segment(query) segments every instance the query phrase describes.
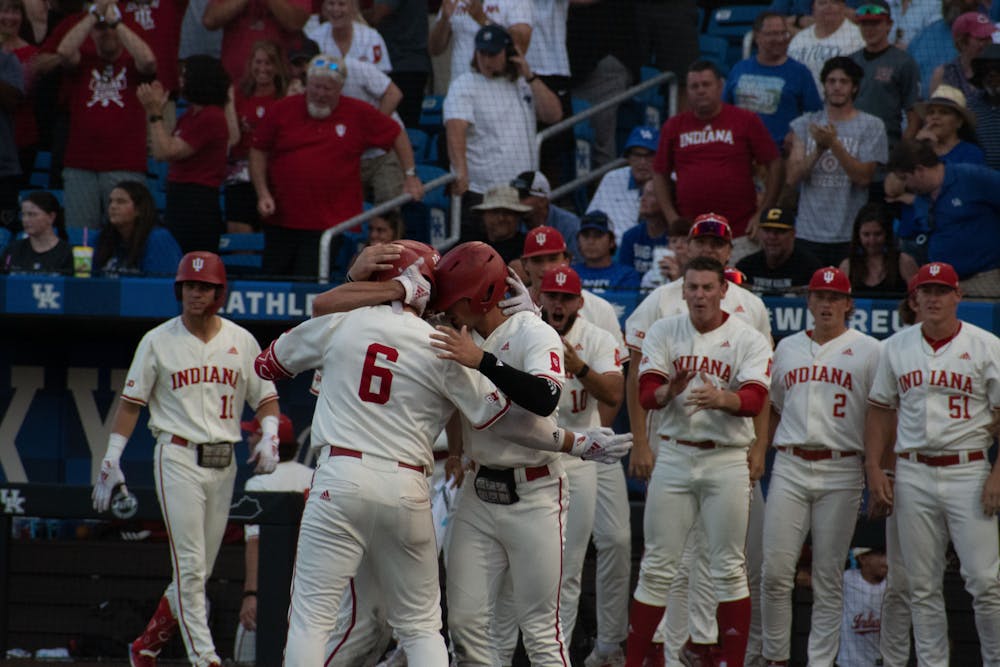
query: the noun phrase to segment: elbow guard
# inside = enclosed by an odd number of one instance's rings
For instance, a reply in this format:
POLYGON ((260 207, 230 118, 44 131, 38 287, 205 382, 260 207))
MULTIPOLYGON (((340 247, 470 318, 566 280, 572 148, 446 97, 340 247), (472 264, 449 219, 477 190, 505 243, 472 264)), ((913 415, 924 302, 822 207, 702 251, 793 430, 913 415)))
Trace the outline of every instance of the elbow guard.
POLYGON ((666 378, 656 374, 647 373, 641 376, 639 380, 639 400, 641 407, 648 411, 663 408, 658 402, 654 394, 658 388, 666 383, 666 378))
POLYGON ((740 400, 740 408, 735 414, 735 416, 746 417, 753 417, 758 415, 762 410, 768 395, 767 389, 757 384, 747 384, 740 388, 736 393, 740 400))
POLYGON ((562 388, 550 378, 532 375, 504 364, 489 352, 484 352, 478 369, 515 403, 535 414, 544 417, 553 413, 558 406, 562 388))

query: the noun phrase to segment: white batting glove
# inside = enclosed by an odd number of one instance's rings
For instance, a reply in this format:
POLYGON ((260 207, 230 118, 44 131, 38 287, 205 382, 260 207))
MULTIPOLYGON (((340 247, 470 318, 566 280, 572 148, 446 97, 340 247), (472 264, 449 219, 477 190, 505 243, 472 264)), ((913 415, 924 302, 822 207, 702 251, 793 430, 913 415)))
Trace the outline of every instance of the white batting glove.
POLYGON ((576 434, 573 445, 569 453, 584 460, 593 460, 601 463, 610 464, 616 463, 622 458, 629 453, 633 445, 631 433, 615 434, 612 429, 604 427, 594 429, 590 429, 581 434, 576 434))
POLYGON ((263 417, 260 421, 262 436, 248 462, 256 461, 255 474, 269 474, 274 472, 279 461, 278 448, 279 439, 277 434, 278 424, 278 418, 272 415, 263 417))
POLYGON ((406 268, 401 275, 394 277, 393 280, 397 281, 403 286, 405 294, 403 304, 415 308, 420 316, 424 312, 431 294, 431 286, 429 282, 419 271, 424 262, 422 257, 406 268))
POLYGON ((509 287, 510 296, 506 299, 502 300, 498 304, 503 314, 508 317, 523 311, 533 312, 537 316, 541 316, 541 309, 533 301, 528 289, 514 270, 508 267, 508 276, 506 280, 509 287))
POLYGON ((102 461, 97 483, 94 487, 92 494, 93 508, 98 512, 106 512, 109 508, 111 499, 118 484, 124 486, 125 480, 117 458, 106 458, 102 461))

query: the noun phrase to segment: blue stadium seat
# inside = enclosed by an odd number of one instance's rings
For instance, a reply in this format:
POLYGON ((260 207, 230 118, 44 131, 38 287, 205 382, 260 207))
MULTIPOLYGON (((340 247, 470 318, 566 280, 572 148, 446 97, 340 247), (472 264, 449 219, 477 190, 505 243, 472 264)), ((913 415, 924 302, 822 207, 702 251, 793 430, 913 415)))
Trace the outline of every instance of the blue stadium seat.
POLYGON ((160 190, 165 192, 167 175, 169 168, 169 163, 148 157, 147 160, 147 185, 151 191, 160 190))
POLYGON ((729 50, 730 44, 726 38, 713 35, 703 34, 699 36, 699 53, 700 57, 711 61, 725 71, 728 71, 729 67, 727 60, 729 56, 729 50))
POLYGON ((429 137, 427 133, 420 129, 416 128, 405 128, 411 144, 416 162, 426 162, 429 142, 429 137))
POLYGON ((742 58, 742 47, 744 35, 752 29, 753 23, 758 14, 766 10, 769 5, 733 5, 719 7, 711 13, 706 31, 707 35, 725 38, 728 44, 727 56, 724 61, 728 69, 742 58))
POLYGON ((260 269, 262 265, 262 254, 265 244, 264 233, 228 233, 220 235, 219 254, 227 268, 242 269, 260 269))
POLYGON ((421 113, 419 123, 419 127, 429 134, 433 134, 440 130, 443 123, 443 108, 444 96, 436 95, 429 95, 424 97, 421 107, 421 113))
POLYGON ((4 227, 0 227, 0 253, 9 245, 12 236, 10 231, 4 227))
POLYGON ((100 235, 100 230, 90 229, 87 230, 86 239, 84 237, 84 228, 79 228, 69 227, 67 230, 68 242, 71 246, 82 245, 88 245, 92 247, 96 247, 97 240, 100 235))
POLYGON ((29 185, 34 188, 46 189, 50 187, 51 181, 51 171, 52 157, 51 152, 45 151, 37 151, 31 173, 29 176, 29 185))

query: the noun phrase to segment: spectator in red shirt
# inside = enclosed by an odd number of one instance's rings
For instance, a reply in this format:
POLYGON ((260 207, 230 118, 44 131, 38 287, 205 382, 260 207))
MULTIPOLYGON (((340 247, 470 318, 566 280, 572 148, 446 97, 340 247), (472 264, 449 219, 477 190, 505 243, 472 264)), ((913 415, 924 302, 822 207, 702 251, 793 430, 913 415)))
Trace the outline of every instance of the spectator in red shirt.
POLYGON ((258 210, 264 220, 265 246, 263 264, 264 272, 283 275, 316 276, 318 272, 318 241, 324 230, 362 212, 360 157, 366 148, 375 147, 394 150, 405 174, 404 191, 419 200, 423 195, 423 187, 416 175, 413 152, 407 136, 396 122, 367 103, 340 95, 349 72, 342 59, 323 54, 313 58, 308 66, 305 94, 287 97, 277 102, 255 131, 249 159, 250 175, 258 197, 258 210))
POLYGON ((141 77, 153 75, 156 70, 156 59, 148 44, 122 21, 120 12, 113 0, 101 0, 63 36, 57 51, 64 65, 72 71, 66 82, 69 90, 69 132, 64 159, 63 179, 66 220, 69 227, 98 227, 102 219, 102 210, 117 182, 124 180, 144 180, 146 172, 146 132, 143 108, 135 96, 141 77), (96 49, 82 48, 89 35, 96 49))
POLYGON ((170 163, 167 179, 165 222, 183 252, 218 250, 223 221, 219 198, 219 190, 225 175, 230 138, 238 138, 238 130, 230 128, 225 109, 229 100, 230 80, 219 59, 199 54, 185 59, 181 80, 181 94, 190 104, 188 111, 180 118, 173 134, 168 134, 163 122, 163 110, 168 101, 168 93, 159 81, 140 86, 138 96, 148 115, 153 157, 170 163))
POLYGON ((241 80, 254 45, 261 40, 270 40, 282 46, 286 52, 301 39, 301 30, 310 16, 311 0, 209 0, 202 20, 205 27, 211 30, 223 30, 221 58, 232 82, 241 80))
POLYGON ((27 22, 23 0, 0 0, 0 47, 4 52, 13 53, 21 64, 25 96, 21 98, 14 115, 15 138, 22 172, 21 190, 27 188, 38 147, 39 137, 39 130, 34 111, 33 81, 32 70, 29 64, 34 55, 39 51, 38 47, 27 42, 20 35, 22 28, 27 22))
POLYGON ((731 222, 733 234, 734 260, 756 249, 749 241, 756 232, 760 212, 774 206, 780 191, 781 175, 778 149, 760 118, 755 113, 724 103, 722 97, 724 82, 718 68, 710 61, 698 60, 688 68, 686 86, 689 110, 671 117, 663 126, 653 166, 653 180, 657 199, 668 224, 681 216, 693 218, 707 211, 714 211, 723 215, 731 222), (766 166, 765 190, 759 204, 753 180, 754 165, 766 166), (671 173, 676 173, 676 182, 671 182, 671 173))
MULTIPOLYGON (((122 4, 122 20, 149 45, 156 59, 157 64, 156 77, 173 98, 179 90, 179 68, 180 62, 178 56, 180 41, 181 26, 186 3, 176 0, 129 0, 122 4)), ((170 115, 168 127, 173 127, 175 109, 170 105, 170 115)))
POLYGON ((288 93, 289 73, 283 53, 276 43, 264 40, 256 43, 243 77, 234 91, 234 105, 240 132, 240 140, 230 151, 225 186, 225 209, 227 232, 232 233, 246 233, 259 231, 261 225, 256 206, 256 195, 249 177, 248 158, 255 127, 261 122, 273 104, 288 93))

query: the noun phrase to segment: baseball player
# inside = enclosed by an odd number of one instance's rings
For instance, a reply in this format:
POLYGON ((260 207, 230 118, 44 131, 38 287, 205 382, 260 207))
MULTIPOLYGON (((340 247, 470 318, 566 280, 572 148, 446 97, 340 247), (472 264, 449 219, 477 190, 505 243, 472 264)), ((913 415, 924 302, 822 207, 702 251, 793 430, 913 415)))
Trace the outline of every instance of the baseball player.
MULTIPOLYGON (((280 414, 277 434, 279 462, 274 472, 268 475, 256 475, 247 480, 244 489, 248 491, 286 492, 307 492, 311 482, 313 470, 295 460, 298 449, 293 423, 287 415, 280 414)), ((248 524, 244 528, 245 544, 245 573, 243 597, 234 645, 234 659, 241 664, 255 664, 256 658, 257 585, 258 580, 259 526, 248 524)), ((249 434, 247 438, 248 445, 253 449, 263 436, 262 427, 257 420, 241 422, 241 428, 249 434)))
MULTIPOLYGON (((567 495, 566 480, 559 457, 553 453, 526 449, 494 432, 475 431, 469 419, 462 418, 462 437, 465 454, 475 465, 475 479, 463 485, 452 522, 447 558, 449 624, 457 664, 496 664, 496 650, 490 635, 490 607, 508 570, 512 579, 514 606, 532 664, 569 664, 559 616, 559 595, 567 495)), ((443 313, 456 329, 439 328, 434 340, 444 357, 486 373, 492 379, 500 369, 521 368, 520 383, 531 392, 530 409, 538 414, 552 413, 557 407, 563 375, 563 343, 554 330, 532 314, 523 311, 508 318, 499 308, 506 277, 499 254, 484 244, 466 243, 447 253, 437 268, 438 285, 432 307, 443 313), (469 328, 483 338, 482 350, 471 340, 469 328)), ((631 435, 613 436, 630 442, 631 435)))
MULTIPOLYGON (((558 408, 558 424, 567 429, 581 431, 602 426, 598 408, 599 403, 617 408, 623 399, 624 385, 618 345, 610 333, 577 316, 583 302, 581 280, 574 270, 565 265, 546 272, 540 282, 543 317, 562 338, 565 359, 563 387, 558 408)), ((564 455, 561 461, 570 487, 563 553, 563 572, 559 608, 564 635, 568 641, 572 638, 577 616, 583 566, 587 548, 594 527, 598 480, 598 467, 610 467, 564 455)), ((500 665, 510 665, 517 641, 517 629, 510 592, 509 576, 498 602, 494 630, 500 649, 500 665)), ((615 646, 622 659, 621 649, 615 646)))
MULTIPOLYGON (((631 572, 631 519, 624 470, 621 466, 597 465, 596 501, 583 500, 590 487, 573 491, 574 502, 587 502, 594 505, 593 540, 597 551, 596 574, 597 639, 593 652, 585 660, 585 667, 601 667, 624 659, 620 647, 627 635, 628 594, 631 572)), ((535 304, 541 301, 541 281, 546 272, 558 266, 568 266, 571 259, 563 235, 554 228, 540 225, 527 233, 520 262, 530 282, 530 293, 535 304)), ((612 335, 619 347, 621 359, 625 356, 620 325, 613 305, 598 295, 584 289, 580 292, 584 303, 577 313, 579 318, 596 325, 612 335)), ((604 403, 597 403, 602 425, 611 426, 619 409, 604 403)))
POLYGON ((788 666, 792 620, 792 593, 796 568, 805 538, 811 531, 813 604, 808 646, 809 665, 832 667, 838 652, 842 612, 843 566, 853 535, 864 484, 862 453, 867 398, 878 360, 879 342, 873 338, 846 326, 853 309, 849 277, 833 266, 816 270, 808 285, 807 306, 815 321, 814 328, 782 339, 775 352, 771 392, 772 424, 776 424, 772 445, 778 450, 774 460, 764 524, 762 586, 763 654, 770 667, 788 666))
POLYGON ((750 505, 751 473, 763 467, 763 449, 755 446, 754 417, 766 406, 772 358, 770 342, 748 324, 724 311, 721 304, 728 286, 720 261, 697 256, 685 268, 683 296, 690 313, 660 319, 645 333, 640 364, 640 401, 645 409, 663 411, 658 423, 659 452, 650 483, 644 520, 645 549, 630 614, 630 628, 626 651, 626 666, 640 667, 650 648, 655 630, 663 615, 670 587, 693 525, 700 523, 706 539, 717 608, 720 659, 730 667, 743 667, 747 647, 751 607, 744 554, 750 505))
MULTIPOLYGON (((886 589, 887 561, 885 553, 859 547, 850 551, 858 564, 858 568, 852 568, 843 572, 844 603, 837 663, 838 667, 866 667, 880 664, 880 633, 884 595, 886 589)), ((905 642, 905 649, 909 647, 908 635, 905 642)))
MULTIPOLYGON (((327 660, 323 645, 336 626, 341 600, 362 559, 366 559, 380 584, 387 603, 388 616, 411 665, 446 665, 447 655, 440 632, 436 547, 425 474, 433 467, 432 443, 457 405, 475 428, 506 428, 506 437, 549 449, 599 452, 602 448, 592 438, 566 433, 550 419, 500 419, 510 408, 509 400, 485 376, 493 375, 524 405, 536 400, 539 392, 517 386, 523 375, 511 367, 477 374, 438 358, 428 341, 432 328, 418 316, 430 295, 431 263, 423 260, 433 252, 421 255, 405 248, 393 269, 373 276, 377 279, 399 282, 406 295, 403 304, 373 306, 312 319, 285 333, 258 357, 255 368, 263 377, 286 377, 321 366, 324 372, 312 429, 314 442, 327 444, 329 458, 317 469, 302 521, 293 584, 285 658, 287 666, 313 667, 327 660)), ((501 265, 499 283, 490 283, 499 301, 508 272, 501 265)), ((627 439, 604 439, 614 445, 627 439)))
MULTIPOLYGON (((709 659, 710 646, 716 642, 717 632, 704 536, 696 524, 677 575, 671 588, 664 628, 656 637, 664 636, 667 667, 675 667, 683 650, 688 661, 709 659)), ((638 374, 642 344, 647 331, 661 318, 689 312, 682 294, 683 282, 678 280, 658 288, 642 301, 626 322, 626 343, 629 347, 630 361, 626 384, 626 398, 634 439, 646 445, 632 452, 629 467, 631 476, 647 479, 652 471, 654 452, 648 443, 647 432, 655 432, 656 412, 649 416, 639 401, 638 374), (654 419, 654 425, 647 424, 647 417, 654 419)), ((724 216, 710 213, 697 217, 689 232, 688 250, 691 258, 706 257, 715 259, 724 265, 729 261, 732 250, 732 232, 724 216)), ((752 655, 759 653, 760 630, 759 607, 759 581, 764 502, 759 485, 754 485, 747 545, 748 564, 753 612, 749 650, 752 655)), ((769 314, 761 299, 741 286, 730 284, 722 300, 723 310, 745 321, 770 340, 769 314)), ((768 410, 755 418, 756 445, 766 451, 768 410)), ((763 473, 761 469, 751 473, 755 480, 763 473)))
POLYGON ((1000 468, 989 465, 986 457, 1000 406, 1000 338, 958 319, 957 311, 961 296, 957 274, 951 265, 933 261, 920 268, 913 281, 921 324, 902 330, 885 341, 869 399, 871 405, 865 430, 866 472, 873 501, 891 507, 896 516, 901 551, 908 578, 917 659, 923 667, 945 667, 950 663, 941 577, 947 544, 950 539, 962 564, 961 572, 972 599, 984 665, 1000 665, 1000 555, 997 550, 998 526, 995 516, 1000 509, 1000 468), (894 486, 881 468, 884 453, 892 442, 894 425, 897 460, 894 486))
POLYGON ((240 439, 240 416, 245 402, 254 407, 263 434, 252 455, 258 473, 273 473, 278 463, 278 405, 274 384, 260 379, 253 371, 253 361, 260 349, 250 332, 215 314, 225 301, 226 269, 217 254, 191 251, 180 260, 175 281, 175 292, 183 312, 145 334, 137 347, 117 409, 107 449, 93 493, 94 510, 107 511, 116 487, 125 483, 119 460, 136 424, 142 407, 149 405, 149 427, 157 443, 154 452, 155 485, 169 539, 173 577, 145 631, 128 648, 131 667, 153 666, 160 651, 179 628, 191 664, 200 667, 221 664, 207 624, 204 585, 214 565, 228 518, 236 471, 233 461, 233 444, 240 439))

